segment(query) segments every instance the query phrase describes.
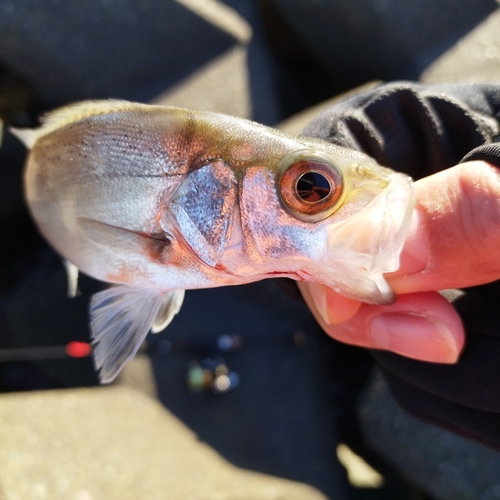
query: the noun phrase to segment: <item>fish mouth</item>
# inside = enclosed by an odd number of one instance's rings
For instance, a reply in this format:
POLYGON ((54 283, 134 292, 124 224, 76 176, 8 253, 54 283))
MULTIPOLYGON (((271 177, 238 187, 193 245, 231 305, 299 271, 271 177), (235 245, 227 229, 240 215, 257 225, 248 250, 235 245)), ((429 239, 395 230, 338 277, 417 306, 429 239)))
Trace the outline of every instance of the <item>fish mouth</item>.
POLYGON ((328 234, 328 252, 321 268, 310 268, 314 276, 317 270, 322 282, 347 297, 364 302, 375 304, 388 304, 394 302, 394 295, 383 275, 399 269, 399 259, 404 242, 408 232, 414 205, 413 183, 405 174, 393 173, 390 184, 359 212, 326 229, 328 234))
POLYGON ((307 278, 303 275, 304 273, 297 272, 283 271, 273 271, 254 274, 238 274, 232 271, 222 264, 219 263, 212 267, 217 271, 243 281, 246 282, 250 282, 257 281, 262 279, 271 278, 288 278, 297 281, 307 281, 307 278))
POLYGON ((314 281, 307 273, 292 271, 294 272, 286 271, 275 271, 271 272, 264 273, 267 278, 288 278, 297 281, 303 282, 310 281, 314 281))

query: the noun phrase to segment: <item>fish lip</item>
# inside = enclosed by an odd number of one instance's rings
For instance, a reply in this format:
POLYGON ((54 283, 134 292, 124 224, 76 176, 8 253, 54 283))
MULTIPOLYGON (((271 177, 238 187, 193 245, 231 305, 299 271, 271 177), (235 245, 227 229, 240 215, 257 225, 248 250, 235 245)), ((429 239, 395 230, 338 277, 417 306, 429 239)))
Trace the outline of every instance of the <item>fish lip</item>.
POLYGON ((231 271, 222 264, 218 263, 212 267, 216 270, 230 276, 241 280, 248 281, 254 281, 266 278, 284 277, 287 278, 302 280, 299 274, 295 272, 273 271, 248 275, 235 274, 233 271, 231 271), (298 278, 294 278, 295 275, 298 278))
POLYGON ((225 267, 223 264, 217 263, 212 267, 217 271, 222 273, 227 276, 230 276, 243 283, 248 283, 270 278, 288 278, 297 281, 315 281, 312 279, 306 279, 311 277, 308 274, 301 271, 272 271, 248 275, 236 274, 225 267))

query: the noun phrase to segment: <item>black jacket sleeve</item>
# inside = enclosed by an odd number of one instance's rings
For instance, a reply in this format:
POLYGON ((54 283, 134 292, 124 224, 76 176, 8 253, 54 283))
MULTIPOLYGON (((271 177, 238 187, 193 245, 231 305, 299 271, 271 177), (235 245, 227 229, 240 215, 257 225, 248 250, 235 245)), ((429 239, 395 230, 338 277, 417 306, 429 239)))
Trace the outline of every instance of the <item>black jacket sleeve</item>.
POLYGON ((463 162, 468 161, 482 160, 494 165, 497 167, 500 167, 500 143, 495 143, 491 144, 486 144, 478 147, 469 152, 461 161, 463 162))
MULTIPOLYGON (((346 100, 325 111, 306 127, 304 134, 323 138, 334 143, 366 152, 381 164, 406 173, 417 179, 450 167, 462 161, 483 160, 500 167, 500 85, 488 84, 466 84, 427 86, 403 82, 385 85, 346 100)), ((467 289, 459 293, 453 302, 465 324, 467 340, 463 355, 456 365, 431 364, 402 357, 392 353, 373 350, 372 354, 383 371, 396 398, 409 411, 426 420, 500 450, 500 281, 467 289)))

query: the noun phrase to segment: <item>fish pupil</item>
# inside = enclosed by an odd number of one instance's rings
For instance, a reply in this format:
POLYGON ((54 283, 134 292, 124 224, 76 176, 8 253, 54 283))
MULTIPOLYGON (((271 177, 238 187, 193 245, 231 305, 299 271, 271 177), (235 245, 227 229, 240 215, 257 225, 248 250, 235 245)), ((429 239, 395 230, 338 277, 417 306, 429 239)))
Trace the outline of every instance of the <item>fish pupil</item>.
POLYGON ((311 171, 304 174, 297 180, 296 188, 298 196, 304 201, 311 203, 320 201, 328 196, 331 191, 331 186, 328 180, 325 176, 318 172, 311 171))

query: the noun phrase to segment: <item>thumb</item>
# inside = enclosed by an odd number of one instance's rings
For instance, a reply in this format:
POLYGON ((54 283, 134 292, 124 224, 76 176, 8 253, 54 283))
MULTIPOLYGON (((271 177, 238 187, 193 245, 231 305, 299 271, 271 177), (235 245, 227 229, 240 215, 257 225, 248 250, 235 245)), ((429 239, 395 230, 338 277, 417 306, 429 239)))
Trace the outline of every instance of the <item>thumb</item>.
POLYGON ((500 278, 500 171, 495 167, 483 161, 475 161, 461 164, 420 180, 415 183, 417 201, 412 226, 401 256, 401 265, 399 270, 386 276, 395 294, 465 287, 487 283, 500 278))

